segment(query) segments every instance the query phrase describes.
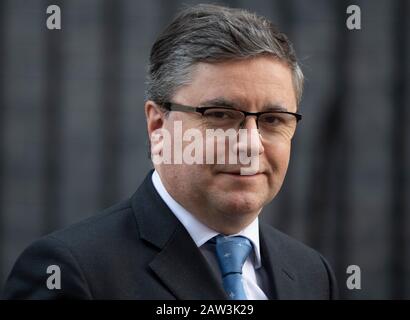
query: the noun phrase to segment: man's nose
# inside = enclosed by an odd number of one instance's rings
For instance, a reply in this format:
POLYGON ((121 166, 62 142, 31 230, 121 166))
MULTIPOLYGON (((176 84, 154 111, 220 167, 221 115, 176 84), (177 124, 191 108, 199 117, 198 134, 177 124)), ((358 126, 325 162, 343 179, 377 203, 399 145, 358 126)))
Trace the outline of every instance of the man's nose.
POLYGON ((246 129, 245 134, 239 132, 238 143, 238 152, 245 152, 248 154, 262 154, 264 151, 263 142, 262 144, 260 132, 258 128, 257 121, 257 116, 247 116, 241 124, 240 129, 246 129))
POLYGON ((240 128, 245 129, 249 128, 250 129, 254 128, 257 129, 258 129, 257 117, 256 116, 252 116, 248 115, 249 116, 246 116, 240 124, 240 128))

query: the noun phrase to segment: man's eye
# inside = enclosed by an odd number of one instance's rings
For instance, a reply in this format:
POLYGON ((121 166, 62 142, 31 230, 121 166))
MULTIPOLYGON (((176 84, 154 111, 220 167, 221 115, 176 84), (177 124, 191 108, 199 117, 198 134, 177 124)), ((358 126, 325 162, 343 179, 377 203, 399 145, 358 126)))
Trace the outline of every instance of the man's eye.
POLYGON ((282 120, 279 116, 273 115, 268 115, 263 118, 263 122, 265 122, 265 123, 270 125, 274 124, 278 124, 282 122, 282 120))
POLYGON ((210 111, 205 114, 207 116, 205 117, 216 119, 218 120, 229 119, 233 118, 233 116, 230 112, 224 111, 210 111))

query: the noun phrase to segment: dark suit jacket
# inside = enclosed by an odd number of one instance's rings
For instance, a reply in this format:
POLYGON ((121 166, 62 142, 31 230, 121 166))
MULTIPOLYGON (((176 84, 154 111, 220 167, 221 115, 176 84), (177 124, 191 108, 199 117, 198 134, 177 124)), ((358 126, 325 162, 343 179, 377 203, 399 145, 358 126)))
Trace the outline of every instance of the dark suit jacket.
MULTIPOLYGON (((77 224, 44 237, 36 241, 24 251, 15 264, 3 290, 3 299, 175 299, 226 299, 221 283, 186 230, 166 205, 156 191, 152 183, 150 172, 143 183, 131 198, 109 208, 97 215, 77 224), (61 272, 61 289, 49 290, 46 285, 47 279, 50 275, 45 272, 50 265, 59 265, 61 272)), ((268 225, 260 223, 260 233, 262 264, 269 285, 266 294, 273 299, 331 299, 337 296, 336 281, 327 262, 320 254, 268 225)))

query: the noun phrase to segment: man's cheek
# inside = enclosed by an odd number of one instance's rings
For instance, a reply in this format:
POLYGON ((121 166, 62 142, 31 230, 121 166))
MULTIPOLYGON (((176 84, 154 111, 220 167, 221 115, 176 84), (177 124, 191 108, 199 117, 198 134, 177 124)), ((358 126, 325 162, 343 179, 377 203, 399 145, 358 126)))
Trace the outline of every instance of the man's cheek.
POLYGON ((266 153, 268 160, 269 163, 271 167, 272 171, 276 172, 276 174, 280 173, 279 174, 284 177, 286 173, 288 166, 290 158, 290 146, 286 145, 277 145, 276 147, 268 149, 269 148, 265 148, 265 150, 269 149, 266 153))

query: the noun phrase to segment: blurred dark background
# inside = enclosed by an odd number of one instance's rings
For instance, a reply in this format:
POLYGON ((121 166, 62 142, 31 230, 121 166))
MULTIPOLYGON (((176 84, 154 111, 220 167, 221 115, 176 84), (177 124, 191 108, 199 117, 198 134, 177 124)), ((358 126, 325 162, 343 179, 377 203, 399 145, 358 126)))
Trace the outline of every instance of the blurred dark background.
MULTIPOLYGON (((320 251, 334 267, 343 298, 354 299, 410 298, 410 131, 409 93, 410 85, 410 0, 367 0, 359 1, 297 0, 233 1, 212 2, 252 10, 273 20, 293 41, 307 79, 301 109, 304 116, 294 140, 290 167, 282 191, 264 211, 262 219, 320 251), (346 27, 346 9, 351 3, 361 7, 362 29, 350 31, 346 27), (357 264, 361 269, 362 290, 346 289, 346 267, 357 264)), ((0 288, 17 257, 28 244, 40 236, 78 221, 132 194, 151 167, 143 109, 145 76, 150 47, 159 33, 183 4, 192 4, 200 1, 72 0, 68 1, 0 0, 0 288), (46 29, 46 7, 52 4, 58 4, 62 11, 62 31, 46 29)))

